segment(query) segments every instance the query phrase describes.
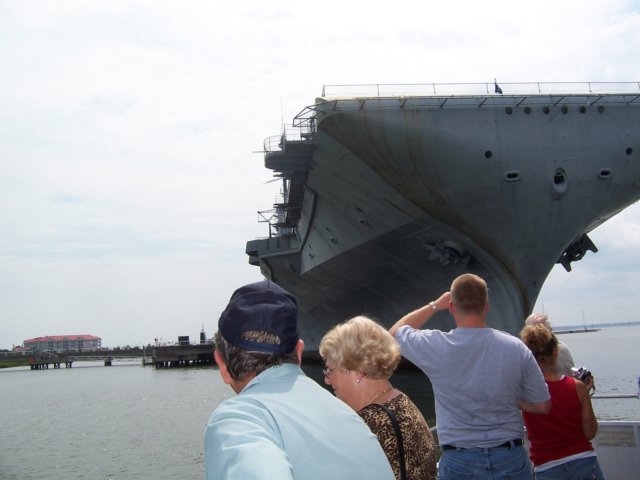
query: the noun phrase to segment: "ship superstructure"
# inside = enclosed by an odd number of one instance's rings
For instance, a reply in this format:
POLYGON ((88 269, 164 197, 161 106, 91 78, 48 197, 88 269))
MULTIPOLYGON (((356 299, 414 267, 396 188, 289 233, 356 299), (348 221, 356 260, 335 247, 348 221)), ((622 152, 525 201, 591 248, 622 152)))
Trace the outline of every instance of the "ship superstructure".
MULTIPOLYGON (((587 233, 640 198, 640 87, 639 83, 487 84, 375 85, 324 88, 322 96, 295 117, 292 129, 265 141, 265 165, 282 178, 282 199, 270 214, 261 213, 269 222, 269 237, 246 243, 251 264, 259 265, 262 273, 295 294, 299 302, 302 336, 312 350, 331 326, 357 314, 367 314, 389 326, 405 313, 439 296, 459 274, 473 271, 487 280, 491 298, 490 326, 516 334, 531 310, 550 270, 559 261, 567 270, 588 251, 597 251, 587 233)), ((453 327, 451 317, 439 313, 428 326, 446 329, 453 327)))

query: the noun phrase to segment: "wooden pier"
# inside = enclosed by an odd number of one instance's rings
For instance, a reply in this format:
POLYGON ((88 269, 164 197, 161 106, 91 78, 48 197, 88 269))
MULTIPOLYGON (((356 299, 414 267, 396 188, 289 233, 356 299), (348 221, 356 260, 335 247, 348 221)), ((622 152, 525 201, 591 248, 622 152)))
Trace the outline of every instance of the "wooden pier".
POLYGON ((33 352, 29 351, 17 352, 3 352, 0 356, 1 361, 30 366, 31 370, 46 370, 50 368, 58 369, 63 365, 67 368, 71 368, 74 362, 81 361, 103 361, 105 366, 112 366, 113 359, 134 358, 142 358, 141 365, 153 365, 157 368, 168 368, 191 367, 211 365, 216 365, 213 355, 214 345, 210 343, 192 344, 184 343, 171 345, 138 347, 132 349, 116 350, 108 350, 56 352, 33 352))
POLYGON ((159 346, 151 347, 151 362, 146 361, 146 356, 143 360, 144 365, 151 364, 158 368, 174 368, 213 365, 215 364, 213 353, 214 349, 214 344, 207 344, 189 345, 183 345, 159 346))
POLYGON ((91 360, 96 361, 104 361, 104 366, 112 366, 113 354, 109 352, 32 352, 27 359, 31 370, 38 370, 49 369, 50 365, 54 368, 61 368, 62 363, 67 368, 72 368, 74 361, 80 360, 87 361, 91 360))

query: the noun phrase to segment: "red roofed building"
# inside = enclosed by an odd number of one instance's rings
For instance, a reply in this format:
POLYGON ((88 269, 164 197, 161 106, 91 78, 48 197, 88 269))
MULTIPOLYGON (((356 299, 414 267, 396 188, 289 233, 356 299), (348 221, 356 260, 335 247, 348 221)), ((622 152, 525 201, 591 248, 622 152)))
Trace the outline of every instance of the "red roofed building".
POLYGON ((58 336, 47 336, 24 340, 23 344, 24 348, 33 351, 61 352, 64 351, 77 351, 94 350, 101 347, 101 338, 90 335, 60 335, 58 336))

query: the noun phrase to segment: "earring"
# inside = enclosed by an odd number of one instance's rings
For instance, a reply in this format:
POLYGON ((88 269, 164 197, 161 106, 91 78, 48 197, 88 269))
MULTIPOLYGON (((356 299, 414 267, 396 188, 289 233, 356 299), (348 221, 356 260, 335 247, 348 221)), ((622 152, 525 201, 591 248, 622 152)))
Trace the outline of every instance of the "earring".
POLYGON ((361 378, 356 378, 356 383, 359 384, 361 383, 361 378))

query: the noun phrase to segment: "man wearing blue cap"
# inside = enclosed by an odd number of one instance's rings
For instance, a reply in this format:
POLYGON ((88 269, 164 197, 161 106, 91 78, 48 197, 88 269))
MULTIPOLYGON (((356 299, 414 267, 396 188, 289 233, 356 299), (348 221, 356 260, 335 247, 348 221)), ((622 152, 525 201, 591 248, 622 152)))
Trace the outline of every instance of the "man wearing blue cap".
POLYGON ((205 432, 205 455, 207 479, 360 479, 394 479, 393 473, 377 439, 358 415, 349 407, 303 373, 300 366, 304 344, 297 332, 297 306, 295 298, 273 282, 263 281, 242 287, 234 292, 228 305, 221 315, 215 337, 216 349, 214 354, 222 378, 238 395, 221 403, 211 415, 205 432))

